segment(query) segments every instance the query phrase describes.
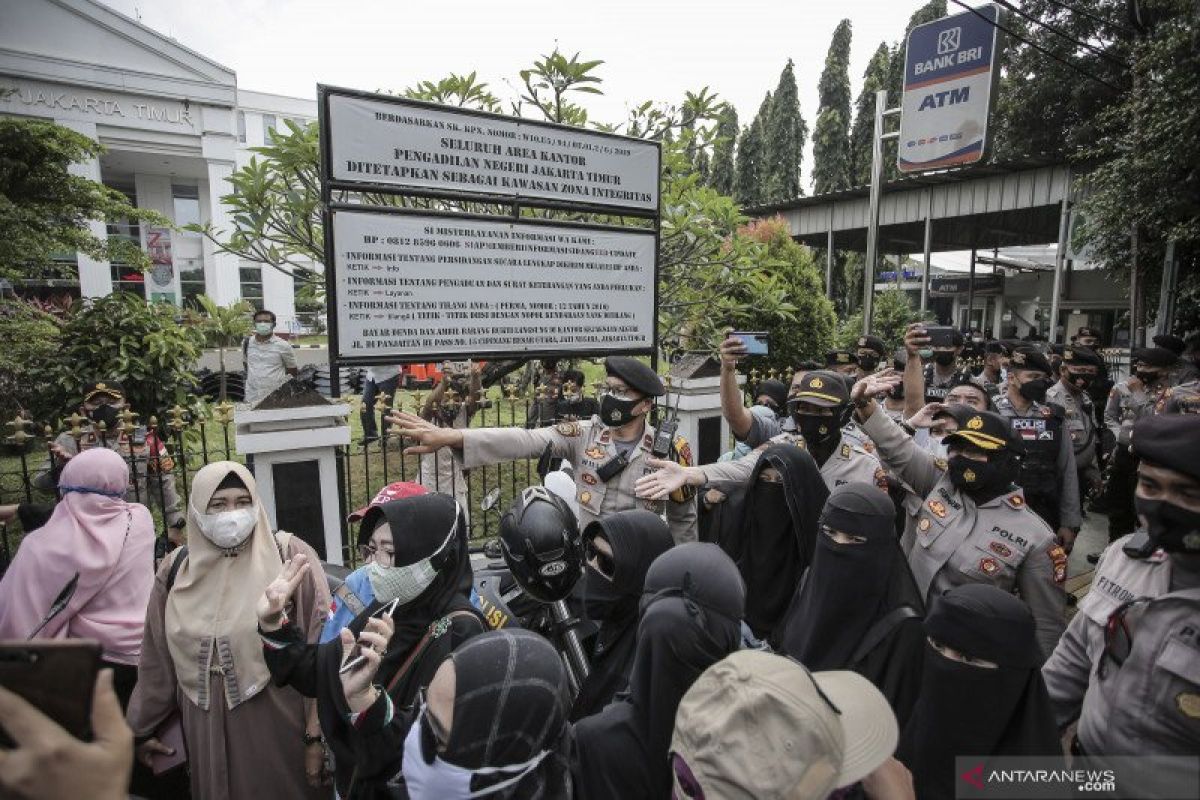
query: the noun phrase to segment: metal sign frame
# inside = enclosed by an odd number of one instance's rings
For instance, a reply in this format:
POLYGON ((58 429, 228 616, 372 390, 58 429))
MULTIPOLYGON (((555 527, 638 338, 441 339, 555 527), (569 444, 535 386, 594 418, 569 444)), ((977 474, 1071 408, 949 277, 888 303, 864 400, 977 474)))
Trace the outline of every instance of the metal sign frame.
MULTIPOLYGON (((649 348, 617 348, 532 351, 518 350, 488 352, 489 357, 529 359, 554 356, 647 355, 656 363, 660 337, 658 327, 662 197, 662 146, 660 142, 599 131, 589 131, 578 127, 432 103, 387 95, 317 84, 321 213, 324 235, 324 258, 331 386, 336 389, 338 367, 422 363, 448 357, 438 353, 407 356, 380 354, 338 358, 339 336, 336 308, 337 296, 334 265, 333 213, 340 210, 402 215, 443 216, 452 219, 469 219, 628 233, 641 233, 654 236, 652 341, 649 348), (401 107, 414 107, 469 117, 513 123, 549 130, 561 131, 653 146, 656 154, 656 206, 651 209, 530 197, 444 190, 332 179, 332 148, 329 101, 332 96, 346 96, 382 102, 401 107), (509 215, 473 214, 412 208, 367 205, 333 201, 333 191, 378 194, 504 206, 510 209, 509 215), (651 220, 650 227, 610 225, 521 217, 522 208, 554 210, 651 220)), ((462 358, 461 352, 450 357, 462 358)))

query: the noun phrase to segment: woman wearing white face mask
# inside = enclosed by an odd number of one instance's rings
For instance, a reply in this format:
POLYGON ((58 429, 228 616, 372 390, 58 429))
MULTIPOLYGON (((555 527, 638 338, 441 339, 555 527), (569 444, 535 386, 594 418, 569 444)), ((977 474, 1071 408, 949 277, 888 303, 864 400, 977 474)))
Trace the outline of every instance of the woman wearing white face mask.
POLYGON ((256 629, 255 604, 286 562, 297 564, 296 585, 287 614, 315 642, 330 602, 326 580, 314 550, 297 537, 283 532, 273 535, 250 472, 234 462, 218 462, 202 468, 193 479, 187 518, 187 546, 162 561, 149 602, 139 676, 127 716, 139 743, 138 758, 148 765, 152 755, 171 753, 157 738, 176 711, 183 729, 193 797, 317 798, 327 796, 328 789, 319 789, 322 757, 315 711, 295 690, 273 686, 256 629))

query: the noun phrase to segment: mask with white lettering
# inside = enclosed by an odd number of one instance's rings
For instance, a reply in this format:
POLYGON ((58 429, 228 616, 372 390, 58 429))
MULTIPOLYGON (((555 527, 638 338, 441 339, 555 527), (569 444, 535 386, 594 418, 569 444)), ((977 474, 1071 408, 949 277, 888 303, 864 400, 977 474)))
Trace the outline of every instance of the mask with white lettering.
POLYGON ((1167 552, 1200 553, 1200 512, 1190 511, 1173 503, 1147 499, 1135 495, 1135 505, 1138 515, 1145 519, 1148 533, 1151 543, 1167 552))
POLYGON ((472 770, 449 763, 437 755, 435 739, 424 718, 428 711, 427 706, 422 705, 418 717, 410 727, 404 743, 403 774, 408 796, 412 800, 463 800, 491 795, 516 785, 549 755, 550 750, 543 750, 530 760, 517 764, 472 770), (472 778, 476 776, 506 775, 510 777, 475 791, 471 791, 472 778))
POLYGON ((257 520, 257 506, 241 509, 211 514, 192 513, 202 535, 220 549, 232 549, 238 547, 246 541, 254 530, 257 520))
POLYGON ((255 324, 255 330, 257 334, 264 337, 269 336, 273 333, 274 325, 269 322, 259 322, 255 324))

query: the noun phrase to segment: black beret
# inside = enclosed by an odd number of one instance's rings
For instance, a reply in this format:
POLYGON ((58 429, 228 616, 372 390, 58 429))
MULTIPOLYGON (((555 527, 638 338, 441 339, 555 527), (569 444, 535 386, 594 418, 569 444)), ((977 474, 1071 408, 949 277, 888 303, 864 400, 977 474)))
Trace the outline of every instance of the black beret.
POLYGON ((755 389, 755 397, 765 395, 771 399, 781 411, 786 405, 788 392, 788 388, 783 382, 776 380, 771 379, 761 381, 755 389))
POLYGON ((105 394, 113 396, 123 400, 126 396, 122 385, 115 381, 93 381, 85 384, 83 395, 84 402, 88 401, 94 396, 98 394, 105 394))
POLYGON ((1048 373, 1052 372, 1051 366, 1045 355, 1035 348, 1024 346, 1016 349, 1011 355, 1009 365, 1010 370, 1038 370, 1048 373))
POLYGON ((662 396, 665 392, 664 386, 659 376, 646 364, 630 356, 609 356, 605 362, 606 373, 610 376, 621 378, 628 386, 644 395, 653 397, 662 396))
POLYGON ((1090 337, 1100 339, 1101 335, 1099 330, 1091 327, 1081 327, 1074 334, 1075 338, 1090 337))
POLYGON ((826 352, 826 367, 833 367, 841 365, 854 364, 858 364, 859 360, 856 352, 838 349, 826 352))
POLYGON ((1185 349, 1185 343, 1183 339, 1173 334, 1160 334, 1153 337, 1153 343, 1159 347, 1172 351, 1177 356, 1181 356, 1185 349))
POLYGON ((1153 464, 1182 473, 1200 481, 1200 460, 1195 457, 1200 448, 1200 415, 1190 414, 1162 414, 1142 417, 1133 425, 1130 441, 1133 453, 1140 458, 1153 464))
POLYGON ((834 372, 819 370, 806 373, 800 384, 789 398, 789 402, 798 400, 825 407, 831 407, 840 405, 849 401, 849 390, 843 376, 834 372))
POLYGON ((1133 362, 1139 362, 1146 366, 1155 367, 1171 367, 1175 365, 1178 359, 1177 355, 1172 351, 1162 347, 1151 347, 1133 350, 1132 357, 1133 362))
POLYGON ((1096 352, 1089 348, 1081 346, 1076 346, 1072 345, 1064 348, 1063 355, 1063 362, 1068 365, 1104 367, 1104 361, 1096 352))
POLYGON ((1005 355, 1009 353, 1011 349, 1002 342, 997 340, 992 340, 985 343, 984 348, 984 352, 990 354, 998 354, 1005 355))
POLYGON ((860 337, 857 341, 857 348, 861 350, 864 349, 872 350, 880 355, 881 359, 887 356, 887 348, 882 339, 876 336, 869 335, 860 337))
POLYGON ((959 428, 955 433, 947 435, 942 441, 949 447, 956 442, 965 442, 987 451, 993 451, 1005 448, 1019 452, 1024 449, 1014 437, 1008 420, 996 413, 961 410, 954 414, 959 420, 959 428))

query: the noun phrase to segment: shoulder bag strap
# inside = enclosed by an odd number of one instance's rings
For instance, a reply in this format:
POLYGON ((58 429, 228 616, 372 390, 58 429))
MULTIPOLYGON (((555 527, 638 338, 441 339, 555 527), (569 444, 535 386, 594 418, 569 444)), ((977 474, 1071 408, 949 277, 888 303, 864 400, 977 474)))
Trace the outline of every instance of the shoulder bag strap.
POLYGON ((866 634, 855 651, 847 665, 848 669, 857 664, 870 653, 903 621, 921 616, 912 606, 903 605, 893 609, 875 622, 866 634))

